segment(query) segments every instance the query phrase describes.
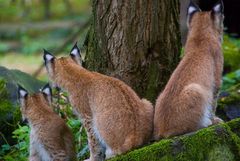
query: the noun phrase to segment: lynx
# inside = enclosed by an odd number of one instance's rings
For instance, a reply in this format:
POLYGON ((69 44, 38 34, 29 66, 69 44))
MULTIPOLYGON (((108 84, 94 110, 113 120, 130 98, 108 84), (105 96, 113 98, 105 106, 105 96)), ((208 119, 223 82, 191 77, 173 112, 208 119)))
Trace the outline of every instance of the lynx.
POLYGON ((220 1, 215 4, 211 11, 202 12, 196 5, 191 2, 188 8, 188 23, 189 31, 185 48, 184 56, 183 58, 171 76, 165 88, 158 98, 156 104, 154 118, 154 137, 157 141, 159 139, 182 134, 192 132, 204 127, 221 122, 222 120, 215 116, 216 104, 216 100, 218 96, 218 92, 221 85, 221 77, 223 66, 223 57, 221 49, 221 42, 223 30, 223 3, 220 1))
POLYGON ((145 99, 141 100, 131 88, 121 81, 112 77, 106 76, 96 72, 92 72, 87 70, 81 66, 82 62, 80 50, 75 43, 70 53, 69 57, 56 58, 46 50, 44 52, 44 58, 49 77, 57 85, 68 91, 70 96, 70 101, 81 119, 84 126, 87 132, 88 138, 88 142, 90 149, 90 160, 93 161, 103 160, 128 151, 133 148, 138 147, 148 142, 152 136, 153 124, 153 108, 151 103, 145 99))
POLYGON ((52 98, 51 89, 49 85, 45 85, 41 91, 41 92, 30 95, 28 93, 25 89, 19 86, 18 91, 18 95, 21 107, 20 109, 22 114, 23 120, 27 120, 29 124, 31 129, 30 134, 30 153, 29 160, 32 161, 72 161, 76 160, 75 155, 75 151, 73 139, 73 136, 70 130, 65 123, 64 120, 59 117, 50 107, 51 102, 52 98))

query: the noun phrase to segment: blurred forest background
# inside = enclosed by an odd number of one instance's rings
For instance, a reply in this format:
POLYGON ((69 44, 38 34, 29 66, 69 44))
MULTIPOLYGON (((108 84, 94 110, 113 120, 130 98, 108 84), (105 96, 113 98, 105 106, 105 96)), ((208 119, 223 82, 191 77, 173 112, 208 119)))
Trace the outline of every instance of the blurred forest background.
MULTIPOLYGON (((88 0, 6 0, 0 0, 0 78, 3 77, 5 79, 0 80, 0 120, 1 124, 0 131, 0 160, 27 160, 29 143, 29 127, 21 124, 21 114, 17 108, 12 107, 12 103, 17 104, 16 99, 8 101, 5 99, 16 98, 16 83, 23 85, 27 89, 31 92, 37 91, 43 85, 48 81, 46 70, 42 66, 43 61, 42 56, 43 48, 47 49, 56 55, 61 55, 68 54, 76 41, 80 47, 83 45, 90 23, 91 13, 91 2, 88 0), (19 69, 17 70, 10 70, 12 69, 19 69), (7 87, 10 91, 6 90, 7 87)), ((66 100, 65 93, 60 93, 55 100, 58 114, 65 118, 75 135, 76 142, 78 142, 77 146, 79 158, 86 158, 88 154, 87 142, 85 134, 79 120, 72 116, 69 104, 66 100), (64 110, 59 109, 64 105, 64 110), (64 116, 68 111, 67 118, 64 116)))
MULTIPOLYGON (((9 101, 9 94, 16 99, 15 88, 16 83, 22 84, 31 92, 35 91, 48 81, 45 69, 42 68, 42 52, 44 47, 55 55, 67 55, 76 41, 85 55, 84 42, 91 24, 92 14, 91 1, 87 0, 0 0, 0 79, 0 96, 0 160, 26 160, 28 155, 29 135, 29 127, 20 123, 20 114, 18 108, 11 107, 12 101, 16 105, 16 100, 9 101)), ((226 33, 224 35, 223 49, 225 61, 224 67, 223 84, 219 100, 218 114, 225 120, 229 120, 240 117, 240 45, 238 22, 234 21, 239 15, 234 15, 234 11, 239 12, 240 6, 236 4, 235 7, 239 6, 231 11, 232 5, 229 3, 225 5, 225 12, 230 12, 226 15, 225 26, 226 33), (231 19, 237 24, 230 23, 231 19)), ((59 115, 66 119, 67 123, 74 133, 79 159, 85 159, 88 155, 88 150, 85 132, 79 120, 71 114, 71 107, 69 104, 66 93, 62 92, 60 94, 54 91, 54 106, 59 115)), ((182 44, 184 44, 187 31, 186 26, 186 7, 189 1, 181 0, 181 20, 182 44)), ((201 3, 202 7, 211 5, 201 3)), ((182 54, 179 53, 179 60, 182 54)))
MULTIPOLYGON (((82 45, 87 31, 87 27, 89 27, 89 21, 91 14, 91 5, 89 0, 13 0, 0 0, 0 37, 1 41, 0 46, 0 64, 5 67, 18 69, 25 72, 32 74, 37 70, 42 61, 42 49, 44 48, 48 49, 54 53, 62 54, 63 53, 69 52, 73 42, 78 41, 78 44, 82 45)), ((43 74, 37 74, 40 78, 44 79, 43 74)))

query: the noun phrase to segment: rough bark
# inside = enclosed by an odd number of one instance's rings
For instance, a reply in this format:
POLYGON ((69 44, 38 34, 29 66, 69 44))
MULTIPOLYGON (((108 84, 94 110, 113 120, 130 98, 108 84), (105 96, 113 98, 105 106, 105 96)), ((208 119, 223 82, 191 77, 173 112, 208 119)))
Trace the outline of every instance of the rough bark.
POLYGON ((157 96, 166 83, 169 77, 179 60, 180 50, 179 9, 179 4, 178 0, 106 0, 92 0, 93 12, 93 16, 92 25, 89 31, 85 44, 87 51, 85 61, 88 69, 119 78, 132 87, 140 96, 145 97, 153 101, 157 96))

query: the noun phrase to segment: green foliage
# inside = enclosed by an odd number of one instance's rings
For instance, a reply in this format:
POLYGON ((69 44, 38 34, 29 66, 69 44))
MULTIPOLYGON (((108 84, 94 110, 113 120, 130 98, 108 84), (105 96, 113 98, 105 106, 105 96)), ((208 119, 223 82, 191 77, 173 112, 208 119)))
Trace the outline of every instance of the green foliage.
POLYGON ((0 112, 1 110, 0 115, 0 121, 1 123, 7 114, 15 110, 13 110, 13 105, 10 103, 9 98, 8 91, 7 93, 6 86, 6 82, 2 79, 0 79, 0 112))
MULTIPOLYGON (((0 0, 0 8, 1 6, 0 15, 0 22, 3 21, 17 22, 28 21, 39 21, 44 19, 44 15, 45 9, 44 1, 27 1, 15 0, 15 2, 14 2, 10 0, 0 0)), ((89 12, 89 0, 70 0, 70 6, 68 6, 65 2, 67 1, 59 0, 55 0, 53 1, 52 1, 50 9, 51 13, 51 19, 54 19, 67 18, 74 15, 78 14, 79 15, 83 15, 89 12)))
POLYGON ((87 142, 87 136, 83 127, 81 124, 80 120, 79 119, 69 118, 67 121, 67 125, 69 126, 72 131, 73 132, 76 145, 76 147, 77 155, 78 159, 82 160, 88 158, 89 156, 89 152, 87 142))
POLYGON ((82 160, 87 158, 89 156, 89 152, 87 142, 87 136, 85 130, 80 121, 79 118, 74 115, 73 112, 72 106, 70 104, 68 98, 68 94, 65 92, 60 92, 60 93, 55 90, 53 90, 54 100, 54 110, 63 118, 65 118, 67 124, 70 128, 72 132, 74 135, 76 150, 78 159, 82 160))
POLYGON ((0 45, 0 53, 5 52, 9 50, 9 47, 7 43, 1 42, 0 45))
POLYGON ((16 159, 20 161, 24 161, 27 160, 28 154, 29 140, 30 128, 27 126, 20 126, 19 124, 18 129, 16 129, 13 133, 13 138, 17 139, 17 144, 11 146, 8 144, 6 144, 2 145, 0 152, 0 156, 4 156, 2 157, 0 157, 0 159, 2 159, 6 161, 15 161, 16 159))
POLYGON ((236 70, 240 68, 240 62, 239 64, 240 56, 240 40, 231 38, 229 36, 225 35, 224 36, 223 46, 224 60, 225 66, 229 66, 230 67, 232 71, 236 70))
POLYGON ((46 1, 12 0, 0 0, 0 22, 2 26, 0 28, 0 37, 1 41, 0 46, 0 54, 2 55, 10 51, 12 51, 27 54, 33 54, 41 52, 43 48, 49 49, 53 49, 57 46, 61 46, 70 35, 81 26, 81 22, 84 23, 88 20, 91 15, 90 0, 57 0, 51 1, 50 5, 49 10, 46 9, 46 1), (45 16, 48 11, 49 11, 49 16, 45 16))
POLYGON ((222 89, 225 90, 229 89, 231 87, 239 83, 240 83, 240 69, 239 69, 235 71, 227 74, 223 77, 223 84, 222 89))

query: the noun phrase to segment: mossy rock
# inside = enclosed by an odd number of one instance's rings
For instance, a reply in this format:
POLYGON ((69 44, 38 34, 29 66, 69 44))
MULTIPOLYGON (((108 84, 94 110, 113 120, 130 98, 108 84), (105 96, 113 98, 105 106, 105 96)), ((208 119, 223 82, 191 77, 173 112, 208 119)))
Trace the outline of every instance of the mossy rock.
POLYGON ((202 129, 194 133, 168 139, 164 139, 160 141, 144 147, 139 149, 134 150, 126 154, 115 157, 110 161, 175 161, 173 160, 180 161, 234 161, 240 160, 240 117, 229 122, 213 126, 208 128, 202 129))
POLYGON ((4 67, 0 67, 0 130, 3 135, 0 135, 0 145, 4 143, 6 139, 11 145, 12 141, 11 135, 12 131, 17 127, 17 124, 21 118, 21 117, 17 102, 17 84, 19 84, 25 88, 31 93, 39 90, 44 84, 44 82, 42 82, 25 73, 18 70, 10 70, 4 67))
POLYGON ((10 70, 4 67, 0 66, 0 79, 2 79, 6 81, 7 85, 7 90, 10 95, 10 99, 15 103, 16 103, 16 99, 17 97, 16 93, 17 85, 18 84, 22 86, 26 89, 31 93, 38 91, 44 84, 45 83, 34 78, 30 75, 21 71, 17 70, 10 70))

